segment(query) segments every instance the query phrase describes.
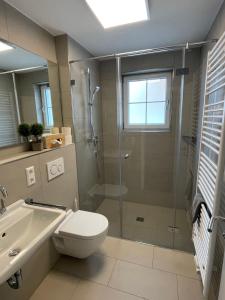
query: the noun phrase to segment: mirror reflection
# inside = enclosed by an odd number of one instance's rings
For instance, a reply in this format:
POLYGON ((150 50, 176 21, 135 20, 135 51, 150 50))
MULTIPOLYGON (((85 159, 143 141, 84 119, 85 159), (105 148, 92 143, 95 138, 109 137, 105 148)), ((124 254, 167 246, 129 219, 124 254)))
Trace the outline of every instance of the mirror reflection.
POLYGON ((45 132, 48 132, 54 125, 54 115, 53 102, 51 88, 51 84, 56 84, 49 82, 49 75, 48 62, 41 57, 14 46, 11 48, 0 52, 0 147, 13 145, 21 142, 21 139, 18 134, 18 125, 22 123, 26 123, 30 124, 39 123, 43 125, 45 132))

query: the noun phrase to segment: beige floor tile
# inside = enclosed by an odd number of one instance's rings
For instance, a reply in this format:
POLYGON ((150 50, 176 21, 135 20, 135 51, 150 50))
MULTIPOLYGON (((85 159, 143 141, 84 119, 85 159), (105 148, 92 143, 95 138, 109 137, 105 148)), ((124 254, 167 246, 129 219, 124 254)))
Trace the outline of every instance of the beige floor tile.
MULTIPOLYGON (((174 213, 174 209, 161 206, 149 205, 127 201, 123 201, 123 236, 124 238, 169 248, 173 248, 173 234, 168 231, 168 226, 173 225, 175 216, 174 213), (136 219, 139 216, 144 217, 144 222, 137 222, 136 219)), ((176 221, 177 225, 180 229, 179 233, 175 238, 175 248, 184 251, 193 252, 193 245, 191 238, 190 224, 188 224, 185 210, 178 209, 176 215, 176 221)), ((109 220, 110 225, 109 228, 109 236, 120 237, 120 218, 118 201, 116 200, 105 199, 97 210, 97 212, 104 214, 109 220)))
POLYGON ((105 240, 98 251, 99 254, 108 256, 113 257, 117 257, 116 253, 120 244, 120 240, 119 238, 115 238, 110 236, 107 236, 105 240))
POLYGON ((160 248, 155 246, 154 251, 153 267, 161 270, 166 271, 185 276, 196 279, 199 279, 199 275, 196 273, 194 261, 194 256, 190 254, 173 250, 160 248))
POLYGON ((67 274, 53 270, 47 276, 35 292, 30 299, 31 300, 70 300, 78 284, 79 280, 79 279, 67 274))
POLYGON ((62 256, 55 266, 55 269, 66 273, 72 275, 82 278, 95 281, 96 282, 107 285, 113 270, 115 263, 115 259, 113 258, 100 255, 93 255, 85 259, 78 259, 67 256, 62 256))
POLYGON ((71 300, 120 300, 137 300, 144 299, 131 295, 130 295, 102 285, 87 281, 81 281, 78 285, 77 289, 75 291, 73 297, 72 296, 71 300))
POLYGON ((140 297, 144 297, 151 300, 178 300, 177 289, 177 280, 176 276, 170 273, 152 269, 122 261, 117 261, 116 265, 109 283, 109 286, 116 289, 133 294, 140 297))
POLYGON ((178 277, 178 290, 179 300, 201 300, 205 299, 202 294, 202 289, 201 282, 198 280, 190 279, 185 277, 179 276, 178 277))
POLYGON ((101 247, 99 253, 116 258, 122 260, 128 261, 133 263, 142 265, 152 267, 153 253, 153 246, 149 245, 146 245, 139 243, 131 241, 120 239, 115 238, 107 237, 105 241, 101 247))

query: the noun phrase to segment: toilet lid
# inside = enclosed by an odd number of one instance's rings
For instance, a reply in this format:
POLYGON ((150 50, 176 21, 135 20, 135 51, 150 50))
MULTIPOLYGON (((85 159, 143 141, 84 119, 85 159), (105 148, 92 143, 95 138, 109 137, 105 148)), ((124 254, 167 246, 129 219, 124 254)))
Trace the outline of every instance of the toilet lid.
POLYGON ((62 226, 59 230, 60 234, 72 237, 77 237, 83 239, 92 239, 100 235, 107 230, 108 226, 108 221, 106 217, 100 214, 85 211, 79 210, 70 215, 67 220, 62 226))

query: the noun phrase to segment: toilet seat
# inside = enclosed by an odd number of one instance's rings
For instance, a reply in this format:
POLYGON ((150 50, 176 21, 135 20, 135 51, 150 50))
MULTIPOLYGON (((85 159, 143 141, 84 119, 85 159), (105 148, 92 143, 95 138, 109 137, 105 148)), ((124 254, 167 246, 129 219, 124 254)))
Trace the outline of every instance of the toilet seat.
POLYGON ((60 227, 58 231, 61 236, 70 237, 70 238, 89 239, 94 239, 100 236, 106 232, 108 228, 108 221, 106 217, 100 214, 85 211, 79 210, 75 212, 70 214, 63 223, 60 227))

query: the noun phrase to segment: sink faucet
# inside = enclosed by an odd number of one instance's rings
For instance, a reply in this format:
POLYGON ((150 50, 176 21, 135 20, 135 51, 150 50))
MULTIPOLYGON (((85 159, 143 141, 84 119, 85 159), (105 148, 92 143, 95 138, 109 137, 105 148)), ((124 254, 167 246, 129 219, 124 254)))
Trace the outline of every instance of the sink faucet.
POLYGON ((6 197, 7 199, 8 194, 7 190, 4 186, 0 185, 0 191, 2 195, 0 202, 0 215, 2 215, 6 212, 5 201, 6 197))

